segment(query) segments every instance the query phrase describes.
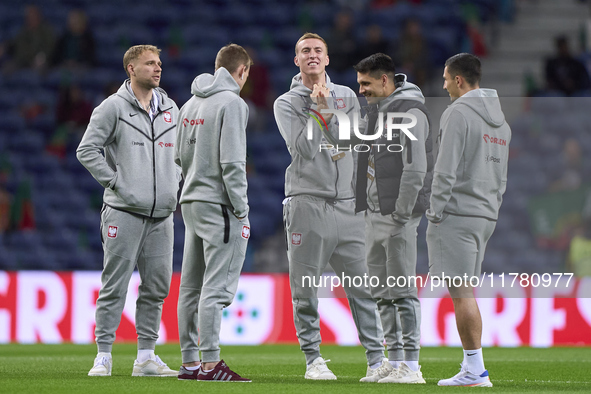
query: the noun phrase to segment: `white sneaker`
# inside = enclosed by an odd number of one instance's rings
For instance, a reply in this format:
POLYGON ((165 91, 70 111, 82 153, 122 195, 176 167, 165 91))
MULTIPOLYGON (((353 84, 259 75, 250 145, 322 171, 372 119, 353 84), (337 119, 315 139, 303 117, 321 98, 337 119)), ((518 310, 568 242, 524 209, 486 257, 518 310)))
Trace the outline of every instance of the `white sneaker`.
POLYGON ((177 377, 180 371, 171 369, 157 356, 155 356, 141 363, 136 360, 134 362, 134 366, 132 376, 143 376, 166 377, 177 377))
POLYGON ((392 368, 392 369, 389 374, 385 377, 381 378, 376 382, 380 383, 390 383, 394 380, 398 378, 399 374, 399 368, 392 368))
POLYGON ((105 353, 98 353, 95 359, 93 368, 89 371, 88 376, 111 376, 112 364, 112 357, 105 353))
POLYGON ((387 358, 383 358, 382 363, 378 368, 372 369, 368 365, 366 376, 360 379, 360 382, 377 382, 381 379, 387 377, 394 368, 390 363, 387 358))
POLYGON ((389 376, 380 380, 379 379, 379 383, 395 383, 418 384, 425 384, 426 382, 423 377, 419 365, 419 370, 413 371, 406 363, 402 362, 400 365, 397 376, 389 376))
POLYGON ((462 365, 461 367, 461 371, 453 377, 448 379, 443 379, 438 382, 438 386, 455 386, 478 387, 492 387, 493 385, 490 381, 488 372, 486 369, 481 375, 474 374, 470 372, 462 365))
POLYGON ((337 378, 331 370, 326 366, 326 362, 328 362, 331 360, 325 360, 321 357, 319 357, 314 360, 312 364, 308 365, 306 370, 305 377, 306 379, 319 380, 336 380, 337 378))

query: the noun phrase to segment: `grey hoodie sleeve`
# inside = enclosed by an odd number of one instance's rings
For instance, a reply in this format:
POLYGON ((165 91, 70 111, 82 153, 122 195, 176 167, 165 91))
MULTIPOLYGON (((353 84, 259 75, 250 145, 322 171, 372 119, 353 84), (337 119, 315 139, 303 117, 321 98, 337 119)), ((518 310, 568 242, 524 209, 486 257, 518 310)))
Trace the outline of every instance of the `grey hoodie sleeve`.
POLYGON ((442 136, 439 151, 435 165, 430 202, 430 209, 425 213, 428 220, 432 222, 437 222, 441 221, 444 210, 451 197, 452 191, 456 181, 457 170, 463 154, 466 140, 467 124, 461 113, 453 108, 447 120, 442 126, 442 136))
POLYGON ((426 115, 420 110, 416 109, 412 109, 408 111, 417 117, 417 124, 411 131, 417 139, 410 144, 412 161, 413 162, 409 163, 409 156, 407 151, 408 147, 408 142, 405 134, 401 132, 401 144, 406 147, 403 156, 403 171, 400 183, 399 195, 396 201, 395 211, 392 214, 393 219, 401 223, 406 223, 410 218, 416 202, 418 194, 423 186, 424 180, 427 170, 427 160, 425 144, 428 135, 429 127, 428 121, 426 115))
POLYGON ((112 98, 104 100, 93 112, 89 124, 77 149, 77 157, 80 162, 103 187, 113 189, 117 179, 117 174, 108 164, 100 150, 115 140, 115 133, 117 125, 118 113, 117 107, 112 98))
MULTIPOLYGON (((274 116, 280 132, 288 145, 291 154, 293 150, 307 160, 313 160, 316 155, 320 150, 323 135, 322 130, 316 122, 313 122, 313 130, 311 139, 307 139, 307 119, 299 115, 295 108, 289 100, 281 97, 274 102, 274 116)), ((335 135, 335 127, 334 116, 328 124, 328 128, 332 135, 335 135)))
POLYGON ((230 102, 224 106, 220 139, 220 163, 222 170, 222 179, 227 193, 234 210, 233 212, 235 216, 240 218, 246 216, 249 210, 247 195, 246 162, 246 129, 248 118, 248 107, 244 101, 239 98, 230 102))

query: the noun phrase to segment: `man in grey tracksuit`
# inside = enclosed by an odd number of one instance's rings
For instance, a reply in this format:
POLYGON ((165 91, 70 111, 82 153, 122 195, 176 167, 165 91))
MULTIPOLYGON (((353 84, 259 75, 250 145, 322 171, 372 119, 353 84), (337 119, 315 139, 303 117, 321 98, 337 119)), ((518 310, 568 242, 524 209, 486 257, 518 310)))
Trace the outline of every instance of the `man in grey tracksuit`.
POLYGON ((457 325, 464 352, 461 372, 449 379, 440 380, 438 384, 444 386, 493 386, 484 365, 481 346, 482 322, 470 279, 458 287, 457 277, 480 276, 486 245, 494 230, 507 180, 507 168, 511 131, 505 119, 496 90, 479 88, 481 69, 479 58, 463 52, 447 60, 444 71, 444 87, 448 92, 453 102, 442 115, 440 135, 441 141, 435 168, 429 209, 426 214, 428 220, 427 239, 430 275, 445 278, 454 304, 457 325), (452 284, 448 278, 457 278, 452 284))
POLYGON ((251 59, 243 48, 235 44, 230 44, 220 50, 216 58, 214 75, 202 74, 196 77, 191 86, 192 97, 181 109, 179 116, 175 160, 181 167, 185 181, 180 199, 183 218, 186 226, 184 250, 178 308, 179 331, 183 365, 179 374, 179 379, 248 381, 230 370, 220 358, 219 338, 223 308, 231 304, 236 292, 250 234, 248 215, 246 168, 246 128, 248 117, 248 106, 239 94, 247 79, 251 63, 251 59))
MULTIPOLYGON (((378 135, 381 129, 383 134, 373 142, 372 150, 359 154, 356 188, 356 212, 365 211, 367 260, 369 274, 380 279, 380 284, 371 287, 372 296, 378 300, 378 306, 387 346, 389 362, 361 380, 367 382, 394 383, 425 383, 419 366, 420 330, 421 313, 416 284, 417 232, 419 223, 428 206, 434 158, 433 139, 424 96, 416 85, 406 81, 406 75, 395 73, 395 67, 391 57, 378 53, 365 58, 355 66, 361 91, 373 108, 369 108, 367 134, 378 135), (408 129, 417 140, 413 140, 399 129, 389 141, 385 134, 388 113, 404 113, 416 116, 416 126, 408 129), (396 147, 390 151, 385 146, 396 147)), ((400 123, 403 119, 393 119, 393 123, 400 123)))
POLYGON ((159 86, 161 71, 160 50, 150 44, 131 47, 124 56, 124 66, 130 78, 124 82, 117 92, 106 99, 94 110, 88 127, 77 150, 78 159, 105 189, 101 214, 101 234, 104 252, 104 265, 101 278, 102 284, 97 301, 95 330, 98 354, 89 376, 110 376, 112 363, 111 350, 124 306, 130 278, 136 264, 141 278, 136 306, 135 324, 138 336, 138 356, 134 364, 133 376, 176 376, 177 372, 170 369, 154 353, 161 317, 162 304, 169 291, 172 272, 173 240, 173 212, 176 208, 180 169, 174 162, 174 146, 176 139, 177 106, 159 86))
MULTIPOLYGON (((328 114, 322 114, 323 120, 320 124, 311 121, 312 134, 307 133, 308 121, 313 114, 321 113, 322 109, 336 109, 346 112, 351 119, 359 110, 359 103, 353 91, 349 88, 332 83, 325 71, 328 60, 326 43, 320 36, 308 32, 297 42, 295 63, 302 71, 293 78, 290 91, 279 97, 274 103, 274 113, 277 124, 292 157, 292 162, 286 170, 284 216, 287 238, 290 281, 293 304, 294 321, 301 348, 306 357, 307 367, 305 378, 319 380, 333 380, 337 377, 327 368, 325 360, 320 356, 320 326, 318 310, 318 288, 308 283, 319 283, 304 278, 320 278, 328 262, 338 276, 363 277, 366 273, 363 222, 363 217, 355 215, 353 186, 354 160, 352 152, 347 150, 319 149, 338 136, 337 118, 328 114)), ((366 284, 358 287, 345 283, 344 287, 361 342, 365 350, 369 365, 380 365, 384 359, 383 338, 375 303, 366 284)))

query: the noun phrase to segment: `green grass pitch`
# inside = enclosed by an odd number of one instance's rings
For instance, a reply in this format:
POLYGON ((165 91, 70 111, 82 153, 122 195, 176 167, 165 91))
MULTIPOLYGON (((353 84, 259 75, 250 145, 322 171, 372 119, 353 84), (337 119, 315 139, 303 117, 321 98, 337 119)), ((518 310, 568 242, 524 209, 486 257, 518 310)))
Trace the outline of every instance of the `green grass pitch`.
MULTIPOLYGON (((453 376, 458 371, 463 352, 458 348, 422 348, 420 362, 427 385, 410 385, 359 383, 366 370, 364 351, 361 347, 321 346, 323 357, 333 360, 328 364, 339 380, 326 382, 305 380, 303 376, 305 371, 304 358, 297 345, 229 346, 222 346, 222 356, 231 368, 240 374, 252 379, 253 383, 232 383, 179 381, 175 378, 158 378, 130 377, 137 349, 134 344, 116 344, 113 349, 114 365, 111 377, 88 377, 87 372, 91 368, 96 350, 95 345, 0 345, 0 393, 74 393, 78 394, 139 393, 256 393, 383 393, 397 391, 405 393, 424 392, 463 392, 467 390, 482 390, 498 392, 524 392, 551 393, 569 391, 591 392, 591 348, 484 348, 485 360, 494 388, 459 388, 437 387, 437 380, 453 376)), ((157 353, 172 369, 181 366, 180 350, 178 345, 157 345, 157 353)))

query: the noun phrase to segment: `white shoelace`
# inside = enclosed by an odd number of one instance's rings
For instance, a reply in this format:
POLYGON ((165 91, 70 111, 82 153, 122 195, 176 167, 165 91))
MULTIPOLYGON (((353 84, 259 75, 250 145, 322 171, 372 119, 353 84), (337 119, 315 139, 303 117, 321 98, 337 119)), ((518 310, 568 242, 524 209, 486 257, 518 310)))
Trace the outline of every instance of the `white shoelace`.
POLYGON ((166 366, 167 368, 167 364, 162 361, 159 357, 159 356, 156 355, 155 358, 156 363, 160 365, 161 366, 166 366))
POLYGON ((107 365, 109 361, 109 358, 104 356, 100 357, 102 358, 96 360, 94 366, 107 365))
POLYGON ((383 362, 374 372, 374 374, 378 374, 380 376, 388 376, 391 372, 393 370, 388 369, 386 365, 383 362))

